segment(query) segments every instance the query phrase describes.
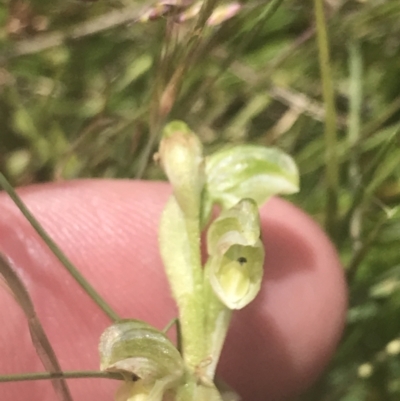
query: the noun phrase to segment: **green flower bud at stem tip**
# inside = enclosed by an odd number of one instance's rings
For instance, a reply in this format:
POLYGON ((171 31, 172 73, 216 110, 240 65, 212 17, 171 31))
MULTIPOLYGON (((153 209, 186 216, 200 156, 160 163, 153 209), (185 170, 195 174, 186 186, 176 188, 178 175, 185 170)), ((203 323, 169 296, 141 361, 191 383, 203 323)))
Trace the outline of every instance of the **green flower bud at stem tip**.
POLYGON ((200 212, 200 205, 201 195, 205 181, 203 153, 202 144, 198 138, 188 127, 185 123, 178 121, 173 121, 165 127, 159 149, 159 157, 163 168, 173 188, 174 195, 180 207, 186 216, 191 217, 198 217, 200 212))

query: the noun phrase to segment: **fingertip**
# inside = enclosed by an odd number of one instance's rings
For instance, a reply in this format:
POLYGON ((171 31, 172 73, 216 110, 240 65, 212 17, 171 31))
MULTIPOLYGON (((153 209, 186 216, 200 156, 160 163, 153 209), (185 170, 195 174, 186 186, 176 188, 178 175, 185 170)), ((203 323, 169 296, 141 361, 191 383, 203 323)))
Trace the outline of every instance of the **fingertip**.
MULTIPOLYGON (((171 318, 176 316, 176 308, 170 295, 158 252, 157 231, 159 217, 169 193, 169 187, 164 184, 121 181, 86 180, 53 184, 37 185, 22 189, 19 193, 30 210, 53 239, 92 285, 121 317, 130 317, 145 320, 161 329, 171 318)), ((88 296, 69 274, 5 194, 0 194, 0 201, 3 212, 0 216, 0 250, 8 255, 14 267, 24 282, 33 300, 36 310, 64 370, 97 370, 99 366, 98 343, 102 331, 110 324, 110 320, 88 296)), ((10 357, 0 362, 3 372, 14 373, 44 371, 32 345, 26 321, 13 299, 5 294, 0 294, 7 298, 7 330, 1 330, 1 353, 10 357)), ((9 401, 27 396, 33 401, 53 401, 54 393, 49 382, 27 382, 2 385, 2 400, 9 401)), ((75 401, 91 399, 104 400, 113 398, 115 383, 110 380, 71 380, 69 384, 75 401)))
MULTIPOLYGON (((277 400, 300 392, 314 380, 331 356, 342 330, 346 303, 346 293, 342 269, 335 249, 318 225, 296 207, 275 197, 261 209, 263 239, 266 247, 265 275, 262 290, 255 302, 235 314, 233 323, 223 355, 220 371, 225 379, 244 396, 245 401, 277 400)), ((158 250, 157 232, 161 212, 171 191, 166 183, 95 180, 33 186, 20 192, 31 211, 93 285, 122 316, 143 319, 160 328, 176 315, 176 309, 170 294, 158 250)), ((14 262, 25 282, 62 363, 64 369, 96 369, 98 364, 97 349, 98 337, 110 322, 65 271, 15 207, 5 196, 0 196, 0 202, 5 212, 0 217, 0 247, 14 262)), ((88 391, 88 384, 73 383, 76 400, 104 399, 112 395, 112 385, 92 386, 88 391)), ((27 367, 22 358, 16 356, 14 366, 27 367)))

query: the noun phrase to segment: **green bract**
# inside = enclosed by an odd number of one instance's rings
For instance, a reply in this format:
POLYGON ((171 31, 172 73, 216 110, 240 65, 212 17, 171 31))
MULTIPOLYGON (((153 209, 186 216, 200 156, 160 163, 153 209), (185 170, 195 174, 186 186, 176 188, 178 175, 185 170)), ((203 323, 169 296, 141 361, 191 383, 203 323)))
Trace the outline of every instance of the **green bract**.
POLYGON ((212 223, 209 229, 207 238, 208 250, 210 256, 207 268, 211 285, 215 293, 226 306, 231 309, 239 309, 245 306, 254 299, 260 288, 263 274, 264 252, 263 246, 260 240, 260 225, 257 206, 252 199, 244 199, 232 208, 222 212, 220 216, 212 223))
POLYGON ((211 202, 218 202, 225 208, 229 208, 244 198, 253 198, 260 207, 270 196, 278 194, 288 194, 297 192, 299 188, 299 179, 297 167, 292 158, 283 152, 275 148, 268 148, 251 145, 241 145, 217 152, 206 158, 207 196, 211 202))
POLYGON ((185 371, 183 361, 177 349, 164 334, 145 322, 131 319, 118 322, 107 328, 101 337, 99 347, 101 363, 101 370, 122 372, 129 378, 134 375, 140 379, 135 382, 129 381, 120 388, 117 394, 117 401, 138 400, 154 401, 161 400, 165 391, 178 383, 185 371))

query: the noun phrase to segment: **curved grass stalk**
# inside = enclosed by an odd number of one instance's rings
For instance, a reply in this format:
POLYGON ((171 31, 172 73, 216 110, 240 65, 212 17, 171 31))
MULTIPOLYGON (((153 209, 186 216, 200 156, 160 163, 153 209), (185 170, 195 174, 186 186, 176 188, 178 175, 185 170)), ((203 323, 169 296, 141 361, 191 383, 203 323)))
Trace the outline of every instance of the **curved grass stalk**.
POLYGON ((316 22, 318 48, 319 50, 319 60, 322 82, 323 96, 326 110, 325 129, 326 168, 327 188, 326 219, 326 228, 331 235, 336 235, 337 224, 339 185, 339 174, 337 150, 337 141, 336 112, 333 83, 329 51, 329 45, 325 15, 324 14, 324 4, 323 0, 314 0, 314 6, 316 22))
POLYGON ((10 382, 29 381, 51 380, 58 379, 77 379, 98 378, 102 378, 118 380, 125 380, 127 378, 118 373, 105 372, 99 371, 63 371, 61 372, 56 372, 52 373, 48 372, 28 373, 18 374, 0 375, 0 383, 10 382))
MULTIPOLYGON (((0 273, 4 279, 7 287, 25 314, 29 327, 32 342, 43 365, 51 374, 61 374, 61 368, 56 355, 37 315, 29 294, 20 278, 4 257, 0 253, 0 273)), ((62 401, 73 401, 67 384, 62 376, 61 378, 52 380, 54 390, 62 401)))

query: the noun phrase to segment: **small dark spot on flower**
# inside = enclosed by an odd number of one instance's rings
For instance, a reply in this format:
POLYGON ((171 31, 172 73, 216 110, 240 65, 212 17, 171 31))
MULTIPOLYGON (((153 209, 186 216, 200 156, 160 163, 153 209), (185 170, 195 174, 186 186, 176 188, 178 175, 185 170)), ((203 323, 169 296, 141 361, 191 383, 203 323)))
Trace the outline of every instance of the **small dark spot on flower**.
POLYGON ((241 265, 245 264, 247 261, 248 260, 244 257, 239 257, 237 260, 240 264, 241 265))

